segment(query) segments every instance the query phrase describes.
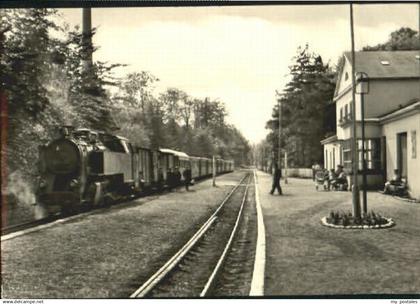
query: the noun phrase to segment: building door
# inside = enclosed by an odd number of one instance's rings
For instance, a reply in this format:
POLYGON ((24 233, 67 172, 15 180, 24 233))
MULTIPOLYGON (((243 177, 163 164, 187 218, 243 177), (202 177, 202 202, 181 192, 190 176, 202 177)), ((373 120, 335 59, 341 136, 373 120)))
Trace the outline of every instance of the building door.
POLYGON ((407 133, 403 132, 405 133, 401 133, 397 134, 397 159, 398 169, 401 173, 401 177, 407 178, 407 133))
POLYGON ((386 138, 384 135, 381 139, 381 167, 383 175, 383 182, 385 183, 387 180, 387 160, 386 149, 387 151, 386 142, 386 138))

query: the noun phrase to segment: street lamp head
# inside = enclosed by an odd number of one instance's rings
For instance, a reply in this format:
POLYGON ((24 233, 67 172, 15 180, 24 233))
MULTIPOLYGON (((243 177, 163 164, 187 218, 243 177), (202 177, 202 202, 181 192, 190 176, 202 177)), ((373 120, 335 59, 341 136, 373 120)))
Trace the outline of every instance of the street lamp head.
POLYGON ((357 72, 356 75, 356 93, 361 94, 368 94, 369 92, 369 78, 366 72, 357 72))

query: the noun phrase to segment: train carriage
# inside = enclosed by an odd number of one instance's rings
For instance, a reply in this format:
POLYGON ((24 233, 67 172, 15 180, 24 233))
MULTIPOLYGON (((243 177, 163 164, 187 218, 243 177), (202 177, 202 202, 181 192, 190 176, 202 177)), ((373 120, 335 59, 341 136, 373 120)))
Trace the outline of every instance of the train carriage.
POLYGON ((164 183, 167 181, 169 169, 170 162, 169 159, 170 159, 172 155, 171 154, 167 152, 163 152, 160 150, 159 149, 158 156, 158 160, 159 164, 158 165, 161 170, 161 172, 163 177, 163 181, 164 183))
POLYGON ((208 168, 208 160, 210 159, 204 158, 200 158, 200 177, 205 177, 209 175, 208 168))
POLYGON ((222 160, 220 159, 216 159, 216 173, 219 174, 222 172, 222 160))
POLYGON ((198 157, 190 157, 191 163, 191 170, 192 178, 195 179, 196 179, 200 177, 199 170, 199 164, 200 158, 198 157))
POLYGON ((174 170, 179 170, 181 174, 181 180, 183 180, 182 172, 184 172, 187 167, 191 167, 191 161, 190 157, 186 153, 170 149, 162 148, 158 150, 162 152, 162 153, 166 153, 172 156, 170 159, 173 159, 168 163, 170 163, 172 172, 176 171, 174 170))
POLYGON ((235 161, 231 160, 229 162, 229 172, 232 172, 234 169, 234 162, 235 161))
POLYGON ((142 191, 149 190, 152 186, 154 179, 152 150, 148 149, 139 147, 134 147, 136 148, 132 149, 136 152, 133 154, 134 164, 135 186, 138 191, 142 191))

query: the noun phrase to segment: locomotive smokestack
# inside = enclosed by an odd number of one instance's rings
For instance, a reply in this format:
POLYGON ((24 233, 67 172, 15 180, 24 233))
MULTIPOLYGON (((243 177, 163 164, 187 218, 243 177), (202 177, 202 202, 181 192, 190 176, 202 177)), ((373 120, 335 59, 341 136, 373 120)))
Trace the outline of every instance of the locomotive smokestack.
POLYGON ((92 39, 92 35, 91 12, 91 8, 83 8, 83 16, 82 35, 83 57, 83 61, 84 71, 87 72, 91 68, 93 64, 92 56, 93 50, 92 39))

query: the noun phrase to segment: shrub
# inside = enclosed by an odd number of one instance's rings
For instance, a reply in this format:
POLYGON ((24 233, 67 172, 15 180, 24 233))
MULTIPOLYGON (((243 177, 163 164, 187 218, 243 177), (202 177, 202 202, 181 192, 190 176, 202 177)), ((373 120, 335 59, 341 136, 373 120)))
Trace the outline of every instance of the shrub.
POLYGON ((327 218, 327 223, 337 225, 347 226, 360 225, 365 225, 370 226, 387 224, 388 220, 378 213, 371 211, 367 213, 362 215, 362 217, 358 218, 353 216, 351 212, 339 211, 330 211, 330 212, 327 218))

